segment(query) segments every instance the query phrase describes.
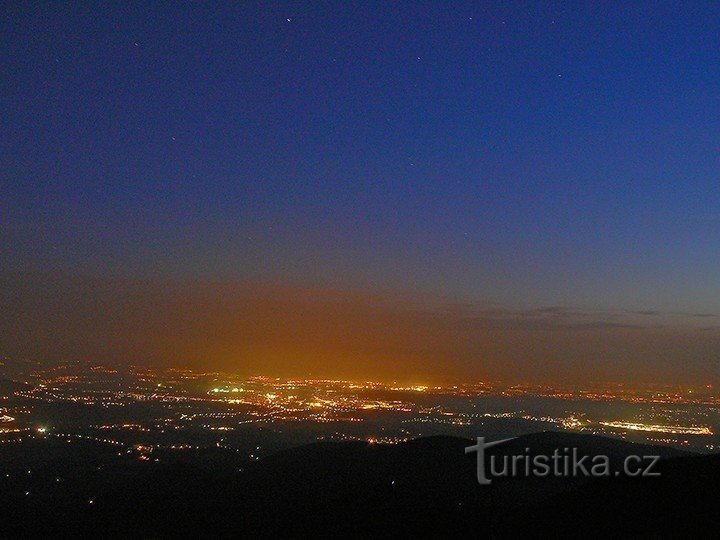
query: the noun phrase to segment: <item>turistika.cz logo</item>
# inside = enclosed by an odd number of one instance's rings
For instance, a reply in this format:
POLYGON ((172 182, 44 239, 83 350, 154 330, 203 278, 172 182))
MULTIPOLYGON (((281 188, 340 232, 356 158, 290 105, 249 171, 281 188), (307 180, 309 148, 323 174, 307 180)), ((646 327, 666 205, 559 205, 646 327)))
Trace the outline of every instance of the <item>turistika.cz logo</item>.
POLYGON ((486 442, 484 437, 476 437, 476 444, 465 448, 465 454, 476 453, 477 475, 478 484, 489 485, 493 478, 512 477, 605 477, 625 475, 632 477, 647 477, 660 476, 660 472, 654 469, 661 456, 651 455, 629 455, 625 457, 620 468, 612 470, 610 456, 600 454, 592 455, 580 454, 577 448, 557 448, 550 454, 531 454, 531 448, 525 448, 525 453, 513 455, 486 455, 486 450, 503 443, 513 440, 515 438, 486 442))

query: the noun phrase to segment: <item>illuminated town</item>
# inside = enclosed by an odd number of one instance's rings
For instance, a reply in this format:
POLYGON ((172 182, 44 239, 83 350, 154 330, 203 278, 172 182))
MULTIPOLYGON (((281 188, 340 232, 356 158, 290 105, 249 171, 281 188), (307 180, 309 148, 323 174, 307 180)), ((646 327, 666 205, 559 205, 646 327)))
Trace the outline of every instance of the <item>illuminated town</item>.
POLYGON ((157 370, 134 367, 122 370, 95 365, 70 363, 49 367, 26 361, 13 373, 5 373, 0 402, 0 442, 6 444, 41 438, 56 438, 71 442, 79 439, 96 441, 142 460, 161 459, 161 453, 221 448, 255 460, 281 449, 318 441, 362 440, 380 444, 391 444, 431 435, 504 437, 549 430, 583 432, 643 442, 669 445, 706 453, 717 450, 720 401, 713 388, 684 388, 652 387, 632 389, 622 385, 575 389, 482 382, 444 386, 313 379, 285 379, 261 376, 245 378, 223 373, 205 373, 182 369, 157 370))

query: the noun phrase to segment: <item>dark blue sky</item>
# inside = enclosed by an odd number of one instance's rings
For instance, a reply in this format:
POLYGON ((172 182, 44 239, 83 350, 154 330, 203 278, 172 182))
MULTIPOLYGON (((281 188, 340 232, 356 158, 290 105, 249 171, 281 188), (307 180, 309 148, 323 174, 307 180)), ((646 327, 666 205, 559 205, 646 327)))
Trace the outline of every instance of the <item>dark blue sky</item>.
POLYGON ((647 309, 714 312, 720 307, 720 5, 714 2, 474 3, 203 3, 4 3, 0 22, 0 271, 51 270, 80 275, 299 284, 365 291, 408 290, 513 306, 573 305, 599 309, 647 309))

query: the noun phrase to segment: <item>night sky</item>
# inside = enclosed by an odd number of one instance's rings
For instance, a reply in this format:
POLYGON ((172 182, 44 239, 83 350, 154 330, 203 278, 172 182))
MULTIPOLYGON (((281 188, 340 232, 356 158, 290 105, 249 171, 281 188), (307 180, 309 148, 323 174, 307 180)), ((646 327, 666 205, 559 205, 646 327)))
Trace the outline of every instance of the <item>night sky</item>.
POLYGON ((490 2, 32 3, 6 2, 0 14, 0 260, 2 295, 0 354, 178 363, 256 372, 429 379, 442 376, 538 379, 714 382, 718 377, 720 344, 720 5, 713 2, 490 2))

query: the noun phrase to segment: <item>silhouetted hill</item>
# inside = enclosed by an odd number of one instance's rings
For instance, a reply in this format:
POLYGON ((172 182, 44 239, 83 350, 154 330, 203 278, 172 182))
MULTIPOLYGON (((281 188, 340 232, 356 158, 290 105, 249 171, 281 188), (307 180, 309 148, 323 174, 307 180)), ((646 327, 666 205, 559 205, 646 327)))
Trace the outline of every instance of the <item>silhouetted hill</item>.
POLYGON ((717 538, 715 524, 720 513, 717 491, 720 481, 720 454, 669 459, 659 462, 657 469, 662 475, 653 479, 621 477, 609 479, 599 479, 515 513, 508 528, 540 535, 573 536, 584 527, 592 537, 606 537, 613 534, 624 537, 717 538))
MULTIPOLYGON (((465 455, 464 449, 474 441, 452 437, 428 437, 397 445, 374 445, 366 443, 320 443, 290 450, 269 457, 252 467, 247 476, 249 489, 258 494, 268 507, 286 508, 274 522, 281 525, 288 516, 286 531, 311 516, 311 527, 345 534, 365 528, 372 522, 374 532, 398 532, 418 534, 434 530, 442 523, 442 530, 448 533, 465 533, 480 527, 478 534, 494 522, 504 530, 513 530, 508 518, 519 508, 536 505, 559 494, 569 493, 592 480, 584 477, 543 478, 525 477, 494 479, 491 486, 478 486, 475 455, 465 455), (335 509, 331 514, 344 516, 340 525, 334 519, 324 520, 328 508, 335 509)), ((643 445, 599 436, 560 432, 545 432, 519 437, 488 450, 486 455, 551 455, 555 449, 577 448, 580 455, 608 455, 613 472, 620 467, 628 455, 659 455, 665 459, 689 454, 667 447, 643 445)))
POLYGON ((474 441, 452 437, 429 437, 395 445, 370 444, 365 442, 317 443, 281 452, 251 463, 224 449, 207 450, 195 455, 164 453, 153 454, 161 461, 139 461, 133 453, 118 453, 107 446, 89 442, 35 441, 36 448, 7 445, 0 449, 0 465, 12 475, 0 485, 0 536, 58 535, 170 537, 180 536, 261 535, 380 537, 519 536, 603 536, 614 532, 655 537, 690 531, 699 534, 713 524, 719 505, 711 493, 720 479, 720 456, 699 456, 664 448, 581 434, 547 432, 520 437, 487 450, 498 459, 513 455, 548 455, 557 449, 574 448, 586 456, 607 455, 615 465, 630 455, 661 455, 660 478, 630 479, 623 475, 606 478, 495 478, 489 487, 477 484, 475 455, 466 455, 463 450, 474 441), (30 475, 22 471, 23 456, 40 452, 44 455, 30 475))

